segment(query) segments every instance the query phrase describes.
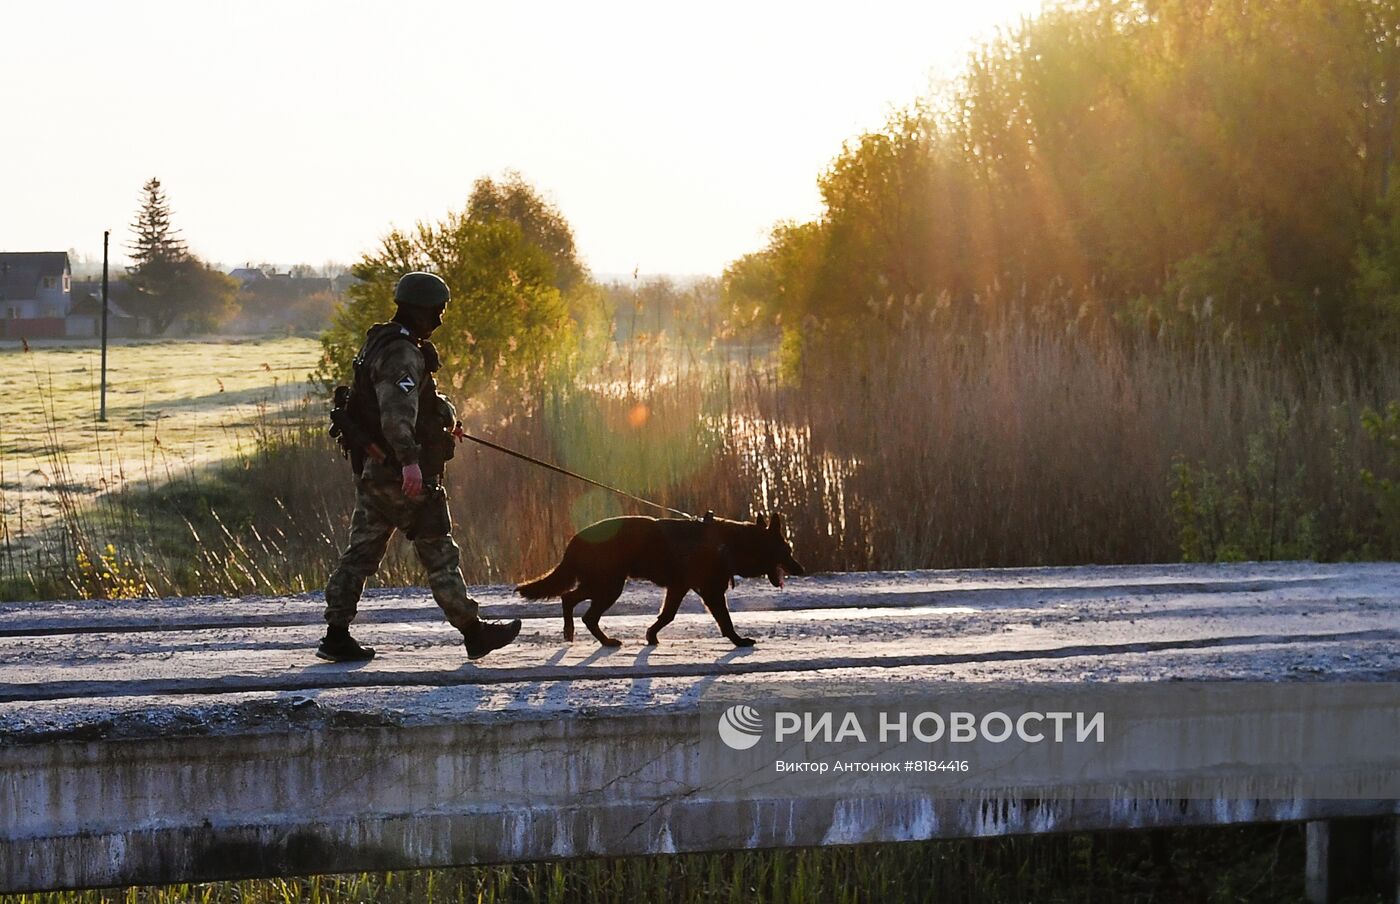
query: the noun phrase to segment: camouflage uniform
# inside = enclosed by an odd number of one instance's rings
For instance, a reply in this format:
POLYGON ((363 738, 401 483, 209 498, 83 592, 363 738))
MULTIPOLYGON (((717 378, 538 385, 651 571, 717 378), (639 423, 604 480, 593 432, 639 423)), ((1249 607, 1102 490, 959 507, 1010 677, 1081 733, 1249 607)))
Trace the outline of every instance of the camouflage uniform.
MULTIPOLYGON (((355 509, 352 518, 349 543, 327 585, 325 619, 330 626, 347 626, 353 621, 366 580, 377 571, 394 530, 403 530, 412 542, 418 558, 426 570, 433 597, 453 626, 464 631, 478 623, 477 604, 468 594, 460 571, 460 550, 451 536, 445 491, 431 485, 442 473, 430 473, 431 463, 424 463, 424 494, 412 499, 403 493, 399 468, 367 459, 357 480, 355 509)), ((433 383, 422 349, 410 338, 391 341, 365 362, 378 404, 383 436, 400 465, 419 463, 422 452, 418 439, 420 404, 434 405, 434 411, 424 413, 425 419, 436 413, 444 429, 455 423, 455 411, 446 399, 432 391, 433 383)))

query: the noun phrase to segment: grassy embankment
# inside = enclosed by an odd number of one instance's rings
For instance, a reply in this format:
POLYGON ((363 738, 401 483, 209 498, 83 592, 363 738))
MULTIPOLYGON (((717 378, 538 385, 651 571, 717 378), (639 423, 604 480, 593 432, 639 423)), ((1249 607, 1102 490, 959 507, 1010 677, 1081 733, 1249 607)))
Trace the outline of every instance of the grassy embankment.
MULTIPOLYGON (((1182 350, 1147 342, 1133 346, 1003 326, 971 343, 924 330, 906 332, 838 367, 810 361, 798 378, 780 378, 770 359, 732 351, 676 354, 650 342, 611 357, 598 371, 526 392, 494 392, 464 405, 470 431, 683 510, 741 517, 762 509, 786 512, 798 556, 818 571, 1172 561, 1182 558, 1343 558, 1394 555, 1386 524, 1388 491, 1362 473, 1395 476, 1394 424, 1364 429, 1363 412, 1400 398, 1400 365, 1389 359, 1365 367, 1323 349, 1246 354, 1205 345, 1182 350)), ((264 343, 142 346, 117 350, 110 422, 96 425, 92 352, 50 350, 0 353, 0 390, 23 403, 3 424, 0 470, 5 535, 0 557, 7 597, 303 591, 319 587, 347 530, 351 493, 348 467, 324 435, 324 405, 302 380, 319 355, 309 340, 264 343)), ((639 509, 621 499, 468 443, 448 467, 457 533, 469 582, 513 582, 549 566, 572 531, 600 516, 639 509)), ((395 546, 380 579, 395 586, 420 582, 417 567, 395 546)))

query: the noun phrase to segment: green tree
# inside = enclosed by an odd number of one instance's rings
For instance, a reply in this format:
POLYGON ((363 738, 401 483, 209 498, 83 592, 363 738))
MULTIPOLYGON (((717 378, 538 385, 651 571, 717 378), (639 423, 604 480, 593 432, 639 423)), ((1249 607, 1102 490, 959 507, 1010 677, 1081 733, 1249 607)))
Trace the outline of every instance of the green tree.
POLYGON ((131 226, 135 238, 130 246, 131 265, 128 269, 129 282, 142 306, 150 315, 157 331, 163 332, 178 315, 178 297, 175 290, 189 255, 187 246, 172 223, 170 205, 159 180, 153 177, 142 186, 142 204, 131 226))
POLYGON ((744 256, 726 268, 721 285, 723 304, 732 325, 740 329, 770 331, 796 328, 811 309, 813 292, 822 265, 827 259, 828 230, 825 221, 807 223, 783 222, 773 228, 768 245, 764 250, 744 256))
POLYGON ((500 182, 486 177, 477 180, 468 201, 466 218, 477 223, 500 219, 516 223, 527 242, 545 252, 553 267, 552 281, 561 292, 567 293, 587 283, 587 270, 578 258, 571 227, 558 209, 546 199, 517 172, 508 171, 500 182))
POLYGON ((240 283, 236 280, 195 257, 189 257, 176 267, 173 281, 170 285, 170 292, 173 297, 184 302, 183 316, 191 332, 214 332, 236 316, 240 309, 238 298, 240 283))
POLYGON ((892 298, 913 299, 941 290, 962 292, 973 278, 966 268, 971 231, 967 218, 972 211, 965 174, 950 157, 949 141, 931 111, 917 108, 894 116, 884 132, 868 134, 846 149, 817 181, 825 204, 823 262, 809 287, 809 310, 821 316, 841 317, 892 298))
POLYGON ((159 180, 153 177, 142 188, 142 203, 131 226, 135 238, 130 246, 132 263, 128 270, 130 284, 139 305, 151 318, 157 332, 162 332, 182 316, 191 330, 202 331, 215 329, 236 313, 238 282, 206 265, 193 255, 173 225, 169 203, 159 180))
MULTIPOLYGON (((1392 177, 1400 128, 1400 3, 1395 0, 1083 0, 1055 4, 979 47, 953 89, 893 117, 885 127, 848 142, 819 180, 823 214, 810 224, 783 224, 763 250, 734 262, 725 275, 730 309, 857 325, 895 301, 946 299, 960 317, 1032 313, 1040 323, 1092 314, 1102 324, 1144 316, 1164 330, 1210 331, 1246 342, 1288 341, 1310 335, 1369 342, 1400 332, 1400 250, 1392 177)), ((764 316, 746 318, 757 329, 772 321, 764 316)))
POLYGON ((1349 323, 1350 329, 1362 335, 1370 335, 1391 346, 1400 341, 1400 181, 1393 178, 1388 183, 1386 196, 1367 219, 1354 263, 1356 272, 1354 287, 1356 309, 1349 323))
MULTIPOLYGON (((453 294, 434 341, 445 367, 441 378, 456 388, 477 389, 494 380, 517 382, 537 374, 576 348, 577 330, 557 281, 559 260, 548 250, 537 245, 514 219, 472 212, 464 213, 454 213, 438 223, 420 223, 411 233, 395 229, 384 237, 378 250, 363 257, 350 271, 359 281, 348 289, 346 303, 337 310, 331 327, 322 337, 324 357, 318 376, 327 381, 345 381, 365 332, 373 323, 388 320, 394 311, 393 288, 401 274, 414 270, 427 270, 444 278, 453 294)), ((575 293, 591 292, 588 282, 574 284, 575 293)), ((550 207, 550 212, 567 229, 562 217, 550 207)))

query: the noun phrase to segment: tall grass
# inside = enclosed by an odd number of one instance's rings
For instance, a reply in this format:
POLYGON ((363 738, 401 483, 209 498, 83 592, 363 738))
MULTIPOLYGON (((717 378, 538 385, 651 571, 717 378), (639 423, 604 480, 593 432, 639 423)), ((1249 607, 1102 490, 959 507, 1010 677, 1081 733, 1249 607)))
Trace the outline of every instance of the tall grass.
POLYGON ((615 858, 458 869, 327 876, 0 897, 0 904, 285 904, 374 901, 389 904, 506 904, 625 904, 672 901, 791 904, 877 902, 939 902, 1033 901, 1040 902, 1300 902, 1303 897, 1303 832, 1300 824, 1120 832, 790 850, 750 851, 643 858, 615 858))
MULTIPOLYGON (((773 510, 785 512, 799 559, 818 571, 1174 561, 1180 558, 1285 555, 1330 558, 1397 553, 1372 543, 1379 504, 1360 475, 1365 470, 1384 475, 1394 465, 1362 427, 1362 412, 1400 397, 1400 358, 1359 361, 1325 347, 1244 351, 1207 342, 1186 346, 1007 321, 977 332, 940 330, 937 322, 913 317, 866 333, 857 342, 815 336, 797 367, 780 368, 769 350, 717 345, 679 349, 645 337, 583 371, 488 395, 464 405, 469 431, 678 509, 737 517, 773 510), (1268 524, 1268 544, 1205 543, 1221 519, 1247 517, 1268 524)), ((0 552, 11 595, 297 592, 321 586, 347 533, 353 494, 350 471, 325 435, 323 405, 309 402, 286 418, 269 406, 224 464, 169 473, 162 480, 128 483, 91 505, 76 488, 60 508, 56 552, 39 562, 0 552)), ((471 582, 514 582, 550 567, 573 531, 599 517, 630 511, 658 514, 623 499, 468 442, 449 465, 448 482, 465 574, 471 582)), ((422 581, 405 545, 393 547, 378 580, 394 586, 422 581)), ((61 477, 64 457, 55 451, 50 468, 61 477)))
MULTIPOLYGON (((808 363, 801 372, 800 390, 787 395, 786 412, 801 419, 818 453, 860 463, 846 482, 843 517, 861 527, 830 538, 837 547, 827 554, 843 568, 960 567, 1175 561, 1183 556, 1183 518, 1179 466, 1222 476, 1242 468, 1261 441, 1290 479, 1263 488, 1257 506, 1292 507, 1320 519, 1304 557, 1337 558, 1360 549, 1354 538, 1375 533, 1373 500, 1362 499, 1361 468, 1388 468, 1381 449, 1363 430, 1362 412, 1400 397, 1400 360, 1362 363, 1330 346, 1249 350, 1205 340, 1184 346, 1140 336, 1089 335, 1012 321, 975 335, 954 336, 919 326, 891 331, 854 349, 855 364, 808 363)), ((809 488, 799 486, 782 503, 796 507, 809 488)))

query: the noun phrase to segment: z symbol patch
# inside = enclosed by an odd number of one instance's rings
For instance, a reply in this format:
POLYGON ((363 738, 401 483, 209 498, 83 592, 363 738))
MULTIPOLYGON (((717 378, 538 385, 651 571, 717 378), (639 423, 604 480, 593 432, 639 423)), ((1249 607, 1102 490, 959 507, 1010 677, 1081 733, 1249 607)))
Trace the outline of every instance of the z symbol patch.
POLYGON ((409 374, 405 373, 397 383, 398 387, 407 394, 412 392, 416 388, 416 383, 409 374))

